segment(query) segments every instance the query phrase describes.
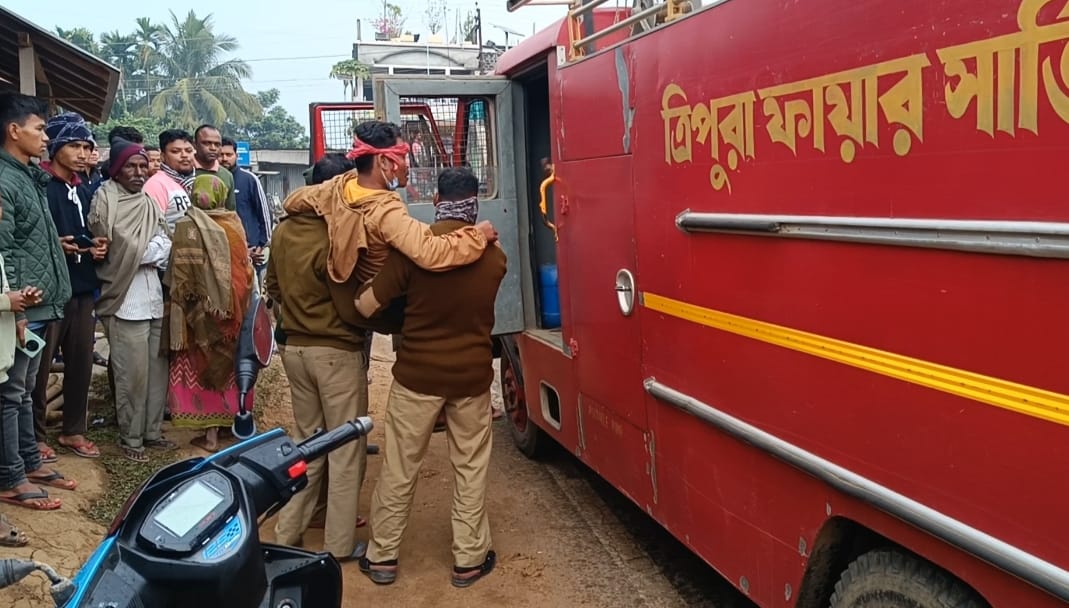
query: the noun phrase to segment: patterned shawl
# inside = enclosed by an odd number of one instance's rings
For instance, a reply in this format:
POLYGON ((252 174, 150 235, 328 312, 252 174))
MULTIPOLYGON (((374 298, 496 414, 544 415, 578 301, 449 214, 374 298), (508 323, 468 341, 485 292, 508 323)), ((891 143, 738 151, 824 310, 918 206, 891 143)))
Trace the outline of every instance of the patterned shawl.
POLYGON ((202 384, 210 390, 224 390, 233 373, 236 343, 249 302, 253 283, 253 272, 240 219, 235 212, 225 210, 226 186, 217 176, 206 174, 195 178, 191 193, 192 205, 185 216, 176 223, 169 270, 171 303, 168 324, 170 349, 174 351, 193 350, 202 384))

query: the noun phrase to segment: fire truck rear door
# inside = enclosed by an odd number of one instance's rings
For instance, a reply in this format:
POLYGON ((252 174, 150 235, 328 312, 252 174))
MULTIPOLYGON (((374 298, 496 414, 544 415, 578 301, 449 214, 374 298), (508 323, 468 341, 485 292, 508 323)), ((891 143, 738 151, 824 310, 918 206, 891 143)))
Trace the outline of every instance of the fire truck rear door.
POLYGON ((404 194, 411 216, 432 224, 434 216, 433 198, 438 172, 448 166, 468 166, 480 179, 480 220, 491 220, 501 237, 501 244, 509 260, 508 271, 499 289, 495 307, 494 335, 521 332, 524 327, 521 285, 521 266, 519 220, 514 147, 513 84, 505 77, 485 76, 375 76, 373 85, 376 118, 398 124, 412 147, 410 158, 410 183, 404 194), (420 112, 411 111, 416 106, 422 107, 420 112), (410 110, 402 113, 402 106, 410 110))

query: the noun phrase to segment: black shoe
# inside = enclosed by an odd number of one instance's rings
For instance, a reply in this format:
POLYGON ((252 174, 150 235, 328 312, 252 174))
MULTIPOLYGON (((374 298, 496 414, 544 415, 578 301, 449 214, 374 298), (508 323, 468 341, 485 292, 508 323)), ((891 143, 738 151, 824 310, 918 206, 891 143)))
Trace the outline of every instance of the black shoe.
POLYGON ((496 564, 496 554, 493 550, 489 550, 482 565, 471 567, 453 567, 451 583, 456 587, 461 588, 469 587, 476 582, 476 581, 492 572, 496 564))

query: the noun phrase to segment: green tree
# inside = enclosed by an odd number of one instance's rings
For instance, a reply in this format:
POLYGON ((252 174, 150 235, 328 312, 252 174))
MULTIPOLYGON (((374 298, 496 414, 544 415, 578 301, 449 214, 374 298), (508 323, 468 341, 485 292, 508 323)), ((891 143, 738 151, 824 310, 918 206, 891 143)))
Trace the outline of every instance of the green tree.
POLYGON ((165 26, 153 23, 149 18, 141 17, 136 19, 137 28, 133 33, 136 43, 136 69, 134 76, 137 80, 137 89, 140 97, 144 97, 160 88, 160 80, 159 69, 165 26))
POLYGON ((158 55, 158 72, 162 89, 150 95, 147 105, 147 114, 158 119, 166 119, 176 126, 191 129, 204 122, 222 124, 228 121, 238 125, 243 125, 263 115, 263 111, 256 97, 245 91, 241 84, 241 79, 251 77, 251 70, 247 63, 239 59, 222 60, 222 55, 237 50, 239 43, 229 35, 215 33, 211 15, 200 18, 191 10, 182 21, 171 11, 172 24, 163 27, 158 55))
POLYGON ((351 86, 355 97, 356 80, 361 78, 366 79, 371 77, 371 70, 368 66, 355 59, 347 59, 336 63, 331 69, 330 78, 342 80, 344 93, 347 94, 351 86))
POLYGON ((100 56, 100 50, 93 32, 83 27, 78 27, 67 30, 56 26, 55 31, 59 37, 96 56, 100 56))
POLYGON ((304 126, 278 104, 280 93, 278 89, 270 89, 256 94, 258 102, 264 109, 262 116, 243 125, 229 123, 224 127, 225 134, 238 141, 248 141, 253 149, 295 149, 308 148, 309 142, 304 126))
POLYGON ((99 43, 100 55, 104 60, 110 63, 120 71, 117 102, 113 107, 113 116, 118 106, 124 112, 128 111, 131 94, 130 85, 136 83, 134 75, 137 69, 137 54, 136 49, 137 41, 133 35, 122 34, 118 30, 101 34, 99 43))
POLYGON ((93 126, 93 134, 99 146, 108 146, 107 135, 111 129, 117 126, 129 126, 137 129, 144 135, 145 145, 158 145, 158 134, 172 126, 151 117, 131 115, 113 111, 112 115, 107 122, 93 126))

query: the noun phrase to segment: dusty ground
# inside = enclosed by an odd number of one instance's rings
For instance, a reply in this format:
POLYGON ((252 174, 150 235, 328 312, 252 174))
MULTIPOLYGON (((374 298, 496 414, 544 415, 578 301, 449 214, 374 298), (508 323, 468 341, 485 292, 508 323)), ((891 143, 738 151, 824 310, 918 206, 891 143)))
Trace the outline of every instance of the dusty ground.
MULTIPOLYGON (((448 581, 451 567, 449 513, 452 490, 444 435, 435 435, 424 465, 401 558, 401 572, 396 585, 376 587, 352 563, 343 565, 345 606, 376 605, 456 607, 473 605, 528 606, 654 607, 701 606, 724 608, 746 605, 719 578, 623 498, 564 453, 540 463, 527 460, 514 449, 503 421, 496 423, 488 507, 499 564, 494 573, 467 590, 455 590, 448 581)), ((59 469, 82 484, 76 492, 60 492, 65 506, 57 512, 37 513, 8 507, 3 510, 32 537, 31 547, 0 552, 49 562, 65 575, 71 575, 94 548, 105 529, 86 512, 106 489, 102 464, 61 454, 59 469)), ((265 371, 258 386, 260 429, 292 425, 288 388, 278 357, 270 369, 265 371)), ((377 337, 373 355, 370 400, 371 417, 381 417, 390 381, 389 368, 393 359, 389 338, 377 337)), ((35 578, 0 592, 0 606, 19 608, 50 606, 43 578, 35 578)), ((365 514, 382 459, 372 454, 368 462, 368 477, 361 496, 361 514, 365 514)), ((323 531, 314 528, 305 535, 306 547, 319 548, 323 531)), ((273 520, 261 529, 265 541, 273 536, 273 520)), ((374 430, 370 442, 382 444, 382 428, 374 430)), ((170 437, 185 444, 192 435, 169 433, 170 437)), ((198 450, 187 448, 182 455, 196 455, 198 450)), ((366 528, 358 536, 366 540, 366 528)))

